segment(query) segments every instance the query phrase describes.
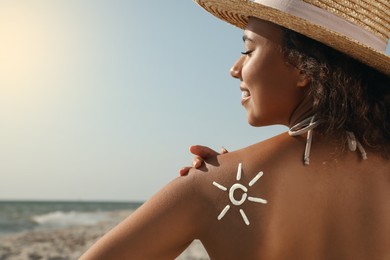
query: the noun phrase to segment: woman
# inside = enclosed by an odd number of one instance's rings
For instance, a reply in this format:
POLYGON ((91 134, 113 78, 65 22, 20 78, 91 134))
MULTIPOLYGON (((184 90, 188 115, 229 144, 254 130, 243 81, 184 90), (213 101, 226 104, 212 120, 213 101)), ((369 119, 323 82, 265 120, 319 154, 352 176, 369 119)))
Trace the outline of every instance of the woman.
MULTIPOLYGON (((291 131, 240 150, 215 156, 207 156, 199 169, 190 169, 190 175, 175 179, 124 221, 99 240, 81 259, 174 259, 195 239, 200 239, 211 259, 390 259, 390 94, 390 57, 385 55, 386 41, 390 31, 389 20, 390 7, 386 1, 298 1, 196 0, 199 4, 212 14, 243 29, 245 50, 231 69, 231 75, 240 80, 242 103, 247 112, 248 122, 254 126, 281 124, 289 126, 291 131)), ((193 153, 200 155, 212 153, 205 148, 194 147, 193 153)))

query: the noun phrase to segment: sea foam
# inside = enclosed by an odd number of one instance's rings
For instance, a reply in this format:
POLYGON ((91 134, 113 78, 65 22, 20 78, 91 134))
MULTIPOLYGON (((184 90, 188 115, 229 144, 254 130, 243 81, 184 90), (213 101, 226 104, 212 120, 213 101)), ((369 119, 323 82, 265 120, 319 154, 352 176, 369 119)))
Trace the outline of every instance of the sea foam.
POLYGON ((69 227, 73 226, 88 225, 93 225, 103 221, 107 220, 111 217, 108 212, 84 212, 72 211, 68 212, 58 211, 53 211, 55 212, 50 212, 46 214, 38 215, 32 217, 32 220, 40 226, 38 227, 56 228, 69 227))

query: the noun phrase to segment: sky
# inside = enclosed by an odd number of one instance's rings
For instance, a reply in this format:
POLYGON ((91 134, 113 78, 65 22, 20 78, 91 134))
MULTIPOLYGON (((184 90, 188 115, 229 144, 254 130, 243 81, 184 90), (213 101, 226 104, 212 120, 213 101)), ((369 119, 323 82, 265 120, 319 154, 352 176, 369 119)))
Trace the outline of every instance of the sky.
POLYGON ((243 50, 242 31, 211 16, 190 0, 147 1, 143 0, 0 0, 0 200, 65 200, 144 201, 177 176, 180 168, 190 164, 192 157, 187 148, 193 144, 202 144, 218 150, 223 146, 232 151, 263 140, 286 130, 283 126, 255 128, 248 125, 245 112, 240 103, 239 81, 229 76, 229 69, 243 50))

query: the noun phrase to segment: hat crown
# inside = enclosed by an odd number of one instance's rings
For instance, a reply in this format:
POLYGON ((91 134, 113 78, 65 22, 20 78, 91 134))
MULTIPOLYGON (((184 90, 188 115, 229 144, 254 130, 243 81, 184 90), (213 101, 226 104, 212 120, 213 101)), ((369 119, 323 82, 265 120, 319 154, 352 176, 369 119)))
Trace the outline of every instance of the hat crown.
POLYGON ((332 0, 301 0, 305 2, 318 7, 336 15, 342 18, 367 30, 386 41, 387 41, 390 35, 390 2, 387 0, 378 0, 374 1, 370 0, 366 1, 356 0, 340 0, 336 1, 332 0))

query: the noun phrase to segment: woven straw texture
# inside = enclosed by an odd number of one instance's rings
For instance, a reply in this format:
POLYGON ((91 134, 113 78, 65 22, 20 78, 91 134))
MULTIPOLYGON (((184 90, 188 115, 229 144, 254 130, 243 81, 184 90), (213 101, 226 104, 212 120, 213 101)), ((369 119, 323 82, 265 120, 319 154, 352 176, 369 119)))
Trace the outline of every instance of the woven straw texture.
MULTIPOLYGON (((269 7, 247 0, 194 0, 204 9, 220 19, 243 29, 245 28, 249 17, 255 17, 269 21, 300 33, 321 42, 354 58, 390 76, 390 57, 383 52, 378 51, 363 44, 355 40, 308 21, 269 7)), ((305 2, 313 5, 325 10, 361 27, 387 42, 390 35, 390 1, 388 0, 326 0, 302 0, 305 2)))

